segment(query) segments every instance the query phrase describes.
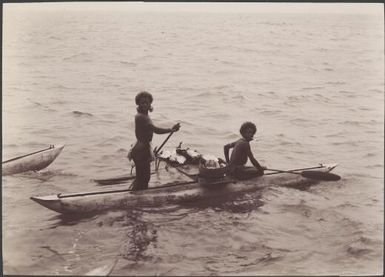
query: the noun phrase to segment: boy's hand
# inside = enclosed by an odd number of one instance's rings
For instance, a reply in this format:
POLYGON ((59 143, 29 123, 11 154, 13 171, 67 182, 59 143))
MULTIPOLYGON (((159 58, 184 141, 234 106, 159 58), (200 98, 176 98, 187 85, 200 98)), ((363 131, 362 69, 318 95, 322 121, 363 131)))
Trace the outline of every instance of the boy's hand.
POLYGON ((173 131, 171 132, 175 132, 179 130, 180 128, 180 123, 178 123, 174 125, 171 130, 173 131))
POLYGON ((264 166, 260 166, 259 170, 260 170, 262 175, 264 175, 264 170, 265 170, 268 168, 264 166))
POLYGON ((268 168, 264 166, 260 166, 258 169, 262 171, 263 173, 264 171, 265 170, 268 168))

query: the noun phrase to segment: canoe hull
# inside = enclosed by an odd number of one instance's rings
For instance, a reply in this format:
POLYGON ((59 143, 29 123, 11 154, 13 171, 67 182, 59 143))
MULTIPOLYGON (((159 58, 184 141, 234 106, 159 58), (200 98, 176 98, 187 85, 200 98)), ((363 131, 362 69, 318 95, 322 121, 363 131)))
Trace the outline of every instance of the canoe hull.
POLYGON ((263 176, 252 180, 242 181, 226 180, 217 184, 203 185, 196 182, 191 182, 184 184, 173 185, 151 188, 147 190, 139 191, 133 191, 125 190, 105 192, 69 194, 63 194, 38 197, 31 197, 31 199, 47 208, 60 213, 91 213, 114 209, 129 209, 135 207, 152 207, 167 204, 176 204, 192 202, 204 199, 219 198, 239 193, 252 192, 267 186, 278 185, 282 186, 305 185, 315 184, 320 181, 305 178, 300 175, 284 173, 285 174, 263 176))
POLYGON ((64 147, 64 145, 59 145, 54 147, 34 154, 28 155, 22 157, 17 159, 13 159, 9 161, 2 162, 2 176, 9 175, 30 171, 38 171, 45 168, 51 164, 57 157, 60 154, 64 147))

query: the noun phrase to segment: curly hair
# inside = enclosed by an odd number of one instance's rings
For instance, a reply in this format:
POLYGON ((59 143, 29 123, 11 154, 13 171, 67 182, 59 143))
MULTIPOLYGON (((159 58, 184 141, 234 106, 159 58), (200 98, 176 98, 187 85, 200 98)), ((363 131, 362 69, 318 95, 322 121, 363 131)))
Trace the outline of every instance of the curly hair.
POLYGON ((150 103, 154 102, 153 101, 153 99, 152 95, 148 92, 146 91, 142 91, 136 95, 135 100, 136 105, 139 105, 140 99, 144 98, 148 98, 146 97, 150 98, 150 103))
POLYGON ((257 131, 256 125, 254 123, 250 122, 246 122, 242 124, 239 131, 240 131, 241 134, 243 134, 246 129, 250 129, 249 128, 254 130, 254 133, 258 132, 257 131))

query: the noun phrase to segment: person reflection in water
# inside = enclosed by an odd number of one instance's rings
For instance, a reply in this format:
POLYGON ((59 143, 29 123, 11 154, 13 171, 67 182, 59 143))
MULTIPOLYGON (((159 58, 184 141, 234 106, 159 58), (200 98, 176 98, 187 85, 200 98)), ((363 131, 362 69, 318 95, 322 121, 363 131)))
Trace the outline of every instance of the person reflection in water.
POLYGON ((151 259, 151 249, 156 248, 158 236, 157 231, 152 224, 139 220, 133 221, 130 230, 127 234, 127 240, 124 245, 124 249, 122 251, 122 257, 128 261, 137 262, 144 260, 151 259))
POLYGON ((169 129, 156 127, 149 116, 149 112, 153 112, 153 108, 151 105, 153 101, 152 95, 149 92, 143 91, 136 95, 135 100, 137 107, 137 113, 135 117, 135 133, 137 141, 128 154, 128 158, 133 160, 136 168, 136 176, 131 186, 131 190, 142 190, 147 189, 151 174, 150 169, 150 162, 155 158, 151 147, 151 142, 153 137, 153 133, 160 134, 175 132, 181 128, 179 122, 169 129))

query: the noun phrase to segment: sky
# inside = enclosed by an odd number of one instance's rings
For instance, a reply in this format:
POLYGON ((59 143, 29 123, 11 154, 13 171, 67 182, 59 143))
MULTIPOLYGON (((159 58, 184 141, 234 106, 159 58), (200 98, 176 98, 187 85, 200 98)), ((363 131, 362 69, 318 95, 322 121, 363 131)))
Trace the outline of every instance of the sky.
POLYGON ((361 13, 368 14, 384 15, 384 5, 380 3, 266 3, 260 2, 244 3, 228 2, 224 3, 196 2, 180 2, 176 3, 166 2, 157 3, 145 2, 57 2, 55 3, 7 3, 3 4, 4 12, 15 9, 19 10, 42 9, 51 9, 64 8, 70 10, 98 10, 102 11, 106 9, 111 10, 138 12, 218 12, 241 13, 245 12, 250 13, 328 13, 357 14, 361 13))

